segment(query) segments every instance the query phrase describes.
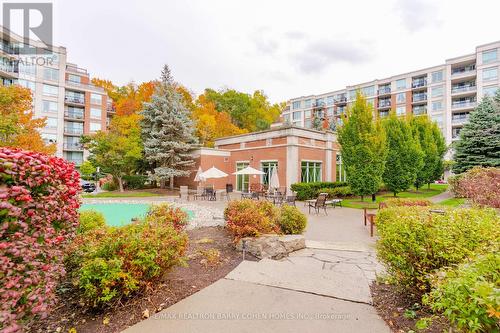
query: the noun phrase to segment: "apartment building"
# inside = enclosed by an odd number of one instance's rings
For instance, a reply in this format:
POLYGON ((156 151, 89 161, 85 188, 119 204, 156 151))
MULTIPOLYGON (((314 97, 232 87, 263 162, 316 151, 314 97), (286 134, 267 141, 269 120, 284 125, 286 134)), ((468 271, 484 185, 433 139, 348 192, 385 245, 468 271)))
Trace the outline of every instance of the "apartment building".
POLYGON ((483 96, 492 96, 500 85, 500 41, 476 47, 475 52, 470 54, 446 60, 444 64, 403 74, 396 75, 386 78, 349 86, 343 89, 316 95, 304 96, 291 99, 282 114, 282 122, 289 123, 308 128, 320 126, 332 128, 341 121, 341 116, 355 99, 356 91, 360 90, 374 107, 376 116, 386 117, 391 109, 401 116, 411 113, 415 115, 421 115, 426 114, 439 125, 448 144, 457 139, 462 126, 468 121, 469 114, 476 106, 483 96))
MULTIPOLYGON (((50 50, 45 49, 42 54, 24 54, 20 51, 24 45, 21 37, 11 33, 4 37, 4 31, 0 28, 0 83, 4 85, 16 84, 31 89, 33 98, 33 109, 36 117, 47 117, 46 127, 41 130, 42 138, 48 143, 55 143, 57 147, 56 155, 75 163, 78 167, 89 154, 83 148, 80 142, 81 135, 106 129, 108 123, 114 112, 112 102, 102 88, 90 84, 90 77, 88 72, 74 64, 67 62, 67 53, 65 47, 54 47, 50 50)), ((30 46, 42 47, 38 41, 29 41, 30 46)))

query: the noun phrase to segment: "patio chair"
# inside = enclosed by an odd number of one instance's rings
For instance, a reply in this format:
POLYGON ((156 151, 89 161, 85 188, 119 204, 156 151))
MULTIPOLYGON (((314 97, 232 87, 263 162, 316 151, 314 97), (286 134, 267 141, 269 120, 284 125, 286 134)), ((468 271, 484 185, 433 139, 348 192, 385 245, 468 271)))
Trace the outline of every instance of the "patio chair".
POLYGON ((204 196, 205 192, 204 189, 200 186, 198 186, 196 190, 196 192, 193 197, 194 197, 195 200, 200 199, 204 199, 205 195, 204 196))
POLYGON ((286 204, 291 206, 293 206, 291 205, 296 206, 296 195, 292 195, 290 196, 286 196, 286 198, 284 202, 282 203, 285 204, 286 204))
POLYGON ((319 214, 319 210, 322 209, 324 210, 326 216, 327 214, 327 210, 326 201, 328 194, 326 193, 320 193, 317 198, 314 202, 308 202, 309 213, 311 212, 311 208, 313 208, 315 209, 317 214, 319 214))
POLYGON ((205 191, 205 196, 207 200, 212 201, 216 201, 216 193, 214 189, 212 188, 206 188, 205 191))
POLYGON ((230 193, 234 192, 233 191, 233 185, 231 184, 226 184, 226 189, 225 191, 221 193, 221 201, 225 196, 228 202, 229 200, 230 202, 230 193))

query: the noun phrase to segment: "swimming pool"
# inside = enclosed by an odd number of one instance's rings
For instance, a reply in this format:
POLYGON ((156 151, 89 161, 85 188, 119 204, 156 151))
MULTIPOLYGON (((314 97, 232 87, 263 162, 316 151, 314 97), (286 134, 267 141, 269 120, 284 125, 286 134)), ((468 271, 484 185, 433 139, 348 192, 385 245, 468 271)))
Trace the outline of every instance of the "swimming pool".
MULTIPOLYGON (((80 207, 80 211, 93 210, 97 211, 103 214, 105 218, 107 225, 112 226, 121 226, 129 224, 133 218, 142 218, 146 215, 150 205, 148 204, 124 203, 105 203, 101 204, 84 204, 80 207)), ((189 219, 193 218, 194 214, 191 210, 182 209, 188 214, 189 219)))

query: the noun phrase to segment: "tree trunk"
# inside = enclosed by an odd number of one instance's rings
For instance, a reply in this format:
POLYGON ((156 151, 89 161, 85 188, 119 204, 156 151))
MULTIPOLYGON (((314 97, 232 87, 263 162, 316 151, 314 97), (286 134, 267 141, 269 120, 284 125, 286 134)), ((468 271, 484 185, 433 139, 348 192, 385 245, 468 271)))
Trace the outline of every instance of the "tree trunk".
POLYGON ((118 182, 119 187, 119 191, 122 192, 124 192, 122 177, 116 177, 118 182))
POLYGON ((170 178, 170 190, 173 190, 174 188, 174 178, 172 175, 170 178))
POLYGON ((429 181, 428 186, 429 191, 430 189, 430 187, 431 183, 429 181))
POLYGON ((359 196, 361 197, 361 202, 365 201, 364 200, 364 195, 359 196))
POLYGON ((376 194, 374 194, 376 193, 372 194, 372 202, 376 202, 376 194))
POLYGON ((160 188, 163 189, 167 186, 165 186, 166 182, 165 179, 160 179, 160 188))

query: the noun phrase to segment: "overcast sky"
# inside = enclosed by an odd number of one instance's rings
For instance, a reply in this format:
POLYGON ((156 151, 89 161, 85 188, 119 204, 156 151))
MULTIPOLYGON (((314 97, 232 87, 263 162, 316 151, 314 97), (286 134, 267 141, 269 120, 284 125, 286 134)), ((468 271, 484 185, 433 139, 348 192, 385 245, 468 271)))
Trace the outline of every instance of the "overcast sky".
POLYGON ((229 87, 248 92, 261 88, 275 102, 299 96, 326 92, 350 85, 443 63, 445 59, 474 52, 474 46, 500 40, 500 0, 441 0, 313 1, 245 0, 186 0, 142 1, 120 0, 55 0, 54 39, 56 44, 68 47, 68 60, 88 69, 92 76, 109 79, 118 84, 124 84, 130 81, 140 82, 157 78, 164 62, 171 66, 175 79, 197 93, 201 93, 205 87, 216 88, 229 87))

